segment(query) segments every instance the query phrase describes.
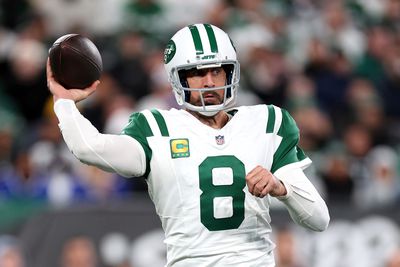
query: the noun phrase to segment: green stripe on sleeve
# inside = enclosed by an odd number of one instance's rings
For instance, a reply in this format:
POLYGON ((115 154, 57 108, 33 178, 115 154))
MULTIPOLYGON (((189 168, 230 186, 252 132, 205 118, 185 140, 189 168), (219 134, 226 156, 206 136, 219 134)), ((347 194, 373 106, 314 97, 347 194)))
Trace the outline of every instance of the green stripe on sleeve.
POLYGON ((167 126, 165 120, 159 111, 155 109, 152 109, 151 112, 153 115, 157 123, 160 130, 162 136, 169 136, 169 134, 167 126))
POLYGON ((268 105, 268 120, 267 124, 266 133, 273 133, 275 122, 275 117, 276 119, 275 112, 275 111, 272 105, 268 105))
POLYGON ((196 26, 194 25, 190 25, 188 26, 191 32, 194 44, 195 45, 196 55, 203 54, 204 54, 203 46, 202 43, 200 35, 198 30, 196 26))
POLYGON ((129 124, 123 129, 122 134, 130 136, 139 142, 143 148, 145 153, 146 159, 146 171, 144 175, 146 178, 150 171, 150 161, 152 157, 152 151, 148 143, 147 138, 153 136, 153 133, 149 125, 145 116, 142 113, 138 112, 132 114, 129 119, 129 124))
POLYGON ((282 113, 282 122, 279 130, 277 134, 282 137, 292 135, 299 135, 299 130, 295 121, 286 109, 281 109, 282 113))
POLYGON ((280 128, 277 134, 283 138, 279 146, 275 152, 273 158, 273 163, 271 167, 271 172, 273 173, 279 169, 284 166, 292 163, 301 161, 307 158, 302 149, 298 147, 299 137, 299 130, 294 120, 286 110, 282 109, 282 123, 280 128))
POLYGON ((211 52, 216 53, 218 52, 218 46, 216 40, 215 34, 213 29, 211 28, 213 27, 209 24, 204 24, 204 26, 206 30, 210 44, 211 52))

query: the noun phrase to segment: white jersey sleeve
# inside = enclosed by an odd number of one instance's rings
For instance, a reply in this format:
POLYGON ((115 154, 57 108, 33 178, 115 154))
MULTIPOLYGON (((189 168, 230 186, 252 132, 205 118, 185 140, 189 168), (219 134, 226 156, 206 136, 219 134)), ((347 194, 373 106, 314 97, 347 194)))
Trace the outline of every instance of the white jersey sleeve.
POLYGON ((54 110, 59 120, 59 126, 64 139, 71 152, 83 163, 96 166, 104 170, 117 173, 125 177, 140 176, 144 174, 146 169, 146 160, 145 153, 141 144, 137 140, 126 135, 116 135, 102 134, 85 118, 81 114, 72 100, 62 99, 58 99, 54 106, 54 110))
POLYGON ((275 176, 283 182, 287 190, 287 195, 280 197, 276 197, 285 204, 292 219, 298 224, 314 231, 324 231, 328 226, 330 219, 328 208, 325 202, 312 184, 305 175, 302 169, 298 168, 275 172, 275 176))

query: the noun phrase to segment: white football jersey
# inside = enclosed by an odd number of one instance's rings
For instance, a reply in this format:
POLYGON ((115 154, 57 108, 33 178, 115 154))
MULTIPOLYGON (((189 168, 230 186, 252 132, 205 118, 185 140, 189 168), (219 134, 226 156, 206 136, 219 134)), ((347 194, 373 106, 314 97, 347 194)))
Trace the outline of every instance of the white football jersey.
POLYGON ((128 126, 124 129, 123 133, 131 136, 141 143, 146 154, 147 164, 146 177, 150 197, 154 203, 166 235, 165 242, 167 246, 167 266, 181 267, 194 266, 231 266, 240 267, 261 266, 265 267, 274 266, 273 250, 274 246, 269 237, 271 231, 269 211, 269 197, 259 198, 249 194, 244 177, 259 164, 273 173, 279 169, 293 166, 305 168, 311 162, 298 147, 299 131, 294 121, 287 111, 272 105, 258 105, 256 106, 242 107, 229 111, 232 117, 222 129, 214 129, 202 123, 185 110, 146 110, 132 115, 128 126))

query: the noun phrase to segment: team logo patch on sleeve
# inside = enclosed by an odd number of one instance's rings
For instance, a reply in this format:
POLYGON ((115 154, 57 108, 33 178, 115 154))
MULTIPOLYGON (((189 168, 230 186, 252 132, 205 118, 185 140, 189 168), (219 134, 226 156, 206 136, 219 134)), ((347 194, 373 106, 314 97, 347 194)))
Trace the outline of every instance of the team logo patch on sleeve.
POLYGON ((174 158, 179 158, 188 157, 190 156, 189 141, 188 139, 171 139, 170 141, 171 157, 174 158))

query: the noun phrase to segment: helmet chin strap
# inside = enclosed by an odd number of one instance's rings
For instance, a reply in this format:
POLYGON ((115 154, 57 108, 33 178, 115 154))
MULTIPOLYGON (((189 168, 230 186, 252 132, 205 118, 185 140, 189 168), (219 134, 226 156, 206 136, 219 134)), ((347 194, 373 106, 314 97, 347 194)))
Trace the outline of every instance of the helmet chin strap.
POLYGON ((211 117, 215 115, 220 111, 222 110, 216 110, 214 111, 198 111, 198 113, 204 116, 211 117))

